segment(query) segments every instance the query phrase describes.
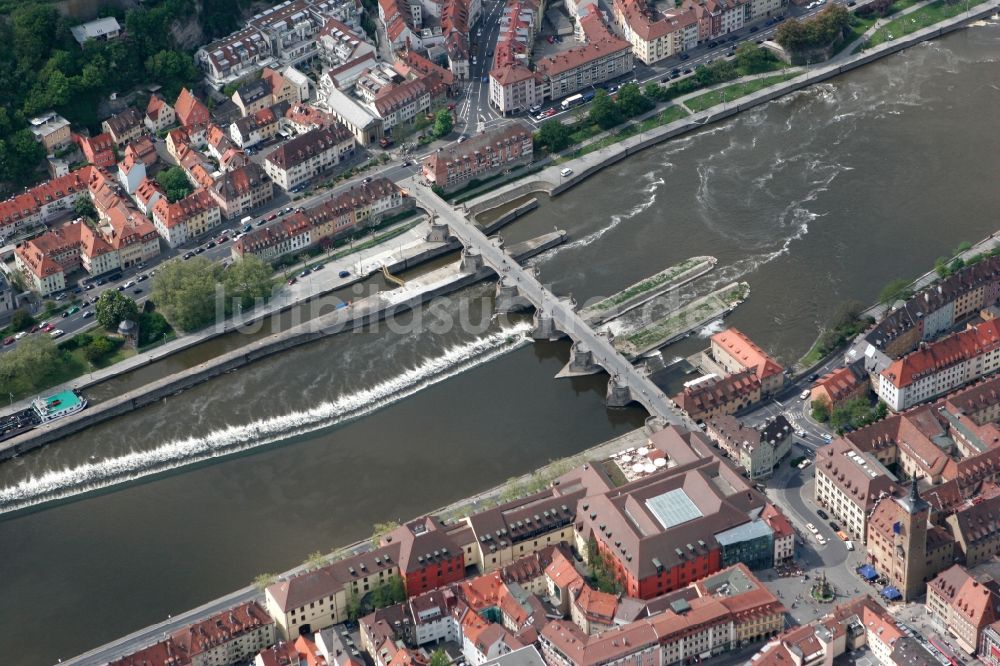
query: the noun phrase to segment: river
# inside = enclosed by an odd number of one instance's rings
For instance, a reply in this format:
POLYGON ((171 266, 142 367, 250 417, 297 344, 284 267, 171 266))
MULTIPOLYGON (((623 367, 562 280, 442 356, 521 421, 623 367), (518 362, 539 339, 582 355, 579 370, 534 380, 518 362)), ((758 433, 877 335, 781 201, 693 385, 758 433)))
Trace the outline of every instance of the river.
MULTIPOLYGON (((426 326, 398 325, 331 338, 267 360, 0 466, 0 499, 29 495, 48 485, 97 484, 162 470, 151 476, 0 520, 0 644, 22 664, 49 664, 246 584, 258 573, 289 568, 313 552, 367 536, 374 521, 413 516, 638 426, 645 416, 639 409, 608 411, 603 406, 605 377, 553 380, 568 355, 567 343, 529 343, 524 317, 490 320, 491 284, 466 290, 424 315, 426 326), (210 457, 218 447, 247 446, 243 453, 168 470, 189 457, 210 457), (428 323, 462 317, 475 325, 450 327, 428 323)), ((997 230, 1000 81, 1000 25, 962 31, 653 149, 603 172, 503 231, 509 244, 558 227, 568 229, 573 241, 534 260, 544 282, 580 301, 607 294, 689 256, 708 253, 720 259, 716 270, 683 290, 689 296, 740 278, 751 283, 751 298, 727 319, 785 362, 804 354, 831 311, 846 298, 870 302, 887 281, 921 273, 962 240, 977 240, 997 230)), ((712 327, 663 352, 667 360, 703 347, 712 327)))

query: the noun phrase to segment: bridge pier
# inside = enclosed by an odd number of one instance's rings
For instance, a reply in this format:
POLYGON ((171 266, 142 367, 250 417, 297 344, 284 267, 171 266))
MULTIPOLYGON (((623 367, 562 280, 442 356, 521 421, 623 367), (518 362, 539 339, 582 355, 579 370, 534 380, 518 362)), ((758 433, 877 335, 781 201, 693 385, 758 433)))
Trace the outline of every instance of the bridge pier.
POLYGON ((447 224, 444 224, 432 219, 429 230, 425 237, 426 242, 448 242, 450 235, 450 230, 447 224))
POLYGON ((667 420, 659 416, 649 416, 645 421, 644 428, 647 433, 651 435, 664 429, 668 426, 667 420))
POLYGON ((615 408, 622 408, 634 401, 629 387, 627 381, 617 375, 613 375, 609 381, 607 386, 606 403, 608 407, 615 408))
POLYGON ((497 282, 494 309, 496 313, 500 314, 518 311, 524 311, 533 307, 531 301, 523 296, 517 286, 507 277, 503 277, 497 282))
POLYGON ((541 309, 536 309, 533 316, 533 329, 531 333, 531 337, 536 340, 557 340, 566 336, 563 332, 559 330, 551 314, 541 309))
POLYGON ((557 378, 590 375, 596 374, 603 369, 595 360, 593 351, 584 343, 576 341, 571 346, 569 363, 556 375, 557 378))
POLYGON ((460 268, 462 272, 469 273, 474 273, 479 271, 484 265, 481 253, 478 249, 465 247, 461 254, 461 264, 460 268))

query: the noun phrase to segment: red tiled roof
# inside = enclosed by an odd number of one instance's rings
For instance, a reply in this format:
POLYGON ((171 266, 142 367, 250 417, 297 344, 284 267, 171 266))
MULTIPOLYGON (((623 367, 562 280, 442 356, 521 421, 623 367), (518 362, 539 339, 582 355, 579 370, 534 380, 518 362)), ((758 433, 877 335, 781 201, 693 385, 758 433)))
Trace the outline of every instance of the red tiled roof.
POLYGON ((971 359, 1000 347, 1000 319, 994 319, 949 336, 915 351, 892 363, 881 374, 898 388, 906 387, 923 377, 963 361, 971 359))
POLYGON ((776 374, 782 374, 783 367, 779 364, 754 342, 736 328, 730 328, 712 336, 711 340, 733 357, 745 367, 753 369, 761 381, 776 374))

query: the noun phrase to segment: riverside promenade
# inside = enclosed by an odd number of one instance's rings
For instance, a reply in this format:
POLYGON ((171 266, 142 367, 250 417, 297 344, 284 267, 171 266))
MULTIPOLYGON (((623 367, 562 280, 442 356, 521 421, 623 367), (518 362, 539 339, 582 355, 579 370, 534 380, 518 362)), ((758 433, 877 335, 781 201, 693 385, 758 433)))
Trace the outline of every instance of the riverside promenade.
MULTIPOLYGON (((137 651, 166 638, 170 634, 188 625, 240 604, 252 601, 264 604, 264 594, 259 588, 249 585, 212 601, 139 630, 75 657, 60 661, 61 666, 104 666, 110 661, 137 651)), ((554 461, 547 465, 445 506, 429 511, 424 515, 436 515, 452 520, 480 511, 500 503, 500 496, 510 483, 530 483, 539 475, 554 477, 569 467, 607 458, 626 449, 645 445, 653 428, 646 426, 598 444, 571 457, 554 461)), ((326 559, 331 562, 345 556, 368 551, 371 547, 370 538, 364 538, 329 553, 326 559)), ((311 566, 303 564, 282 573, 277 578, 283 580, 309 570, 311 566)))
MULTIPOLYGON (((987 1, 944 21, 858 53, 850 52, 899 14, 887 18, 826 63, 800 68, 801 74, 791 79, 693 114, 687 117, 640 133, 585 155, 550 166, 521 180, 502 185, 465 203, 466 209, 474 216, 538 192, 554 196, 561 194, 605 168, 670 139, 702 128, 816 83, 820 83, 918 44, 963 28, 968 23, 996 14, 1000 9, 1000 0, 987 1), (567 177, 560 174, 566 167, 574 172, 567 177)), ((695 91, 684 98, 701 95, 710 90, 740 83, 741 78, 706 90, 695 91)), ((645 116, 633 120, 638 121, 660 114, 665 107, 659 107, 645 116)), ((603 134, 587 142, 599 141, 603 134)))

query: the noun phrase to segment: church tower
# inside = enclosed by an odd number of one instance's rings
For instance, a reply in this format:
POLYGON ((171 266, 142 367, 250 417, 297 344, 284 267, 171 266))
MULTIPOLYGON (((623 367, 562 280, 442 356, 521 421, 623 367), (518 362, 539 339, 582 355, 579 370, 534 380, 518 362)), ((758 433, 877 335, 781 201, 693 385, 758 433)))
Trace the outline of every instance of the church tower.
POLYGON ((894 540, 893 564, 890 584, 898 587, 905 601, 913 600, 923 594, 925 587, 925 578, 928 572, 927 559, 927 535, 930 504, 920 497, 916 477, 911 480, 909 496, 896 499, 898 520, 893 526, 894 540))

